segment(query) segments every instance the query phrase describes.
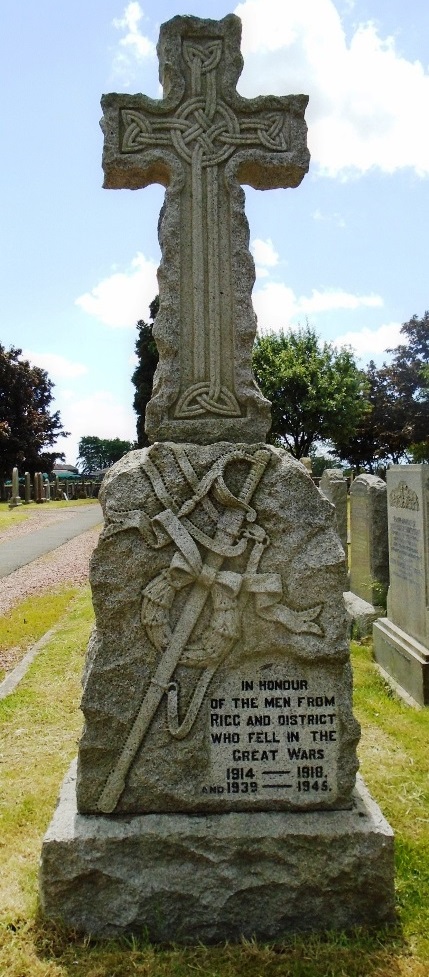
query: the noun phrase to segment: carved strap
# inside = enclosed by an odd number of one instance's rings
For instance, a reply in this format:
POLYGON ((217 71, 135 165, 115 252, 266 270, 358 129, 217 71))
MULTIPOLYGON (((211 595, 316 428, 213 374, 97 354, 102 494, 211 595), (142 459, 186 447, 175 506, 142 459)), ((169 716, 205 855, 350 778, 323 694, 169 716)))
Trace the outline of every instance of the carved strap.
POLYGON ((180 724, 179 719, 179 684, 176 682, 170 682, 167 689, 167 720, 169 732, 174 739, 182 739, 186 737, 191 730, 194 724, 205 697, 206 692, 217 669, 217 665, 209 669, 205 669, 199 679, 192 698, 191 702, 184 719, 180 724))

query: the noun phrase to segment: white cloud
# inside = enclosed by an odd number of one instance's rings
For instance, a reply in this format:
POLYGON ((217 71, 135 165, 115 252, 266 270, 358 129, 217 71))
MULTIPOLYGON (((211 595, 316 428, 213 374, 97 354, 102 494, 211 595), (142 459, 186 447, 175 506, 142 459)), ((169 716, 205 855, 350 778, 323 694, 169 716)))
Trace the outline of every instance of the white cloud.
POLYGON ((68 463, 75 464, 78 454, 78 443, 81 438, 89 435, 104 438, 117 438, 134 441, 136 437, 136 416, 133 410, 120 402, 110 391, 100 390, 86 397, 67 401, 64 397, 61 406, 61 419, 65 429, 71 432, 68 438, 59 438, 57 444, 58 450, 65 452, 68 463))
POLYGON ((366 172, 373 166, 390 173, 402 167, 411 167, 421 176, 429 174, 429 141, 423 120, 429 116, 429 74, 419 61, 412 62, 401 56, 394 37, 381 37, 373 21, 359 24, 348 41, 339 13, 332 0, 243 0, 234 10, 243 20, 243 50, 245 66, 239 90, 246 96, 268 93, 281 94, 305 92, 311 96, 306 116, 309 126, 309 144, 313 160, 324 174, 332 176, 366 172))
POLYGON ((150 303, 158 292, 158 287, 156 275, 156 264, 151 259, 147 259, 139 252, 132 261, 128 272, 116 272, 93 287, 91 291, 77 298, 75 302, 81 309, 89 315, 94 317, 104 324, 114 328, 128 328, 135 327, 137 321, 143 318, 150 303))
POLYGON ((114 60, 114 69, 117 74, 127 76, 134 61, 140 62, 155 56, 156 51, 155 44, 145 35, 140 31, 140 23, 144 18, 144 13, 138 2, 132 0, 125 8, 122 17, 113 19, 113 26, 125 34, 119 41, 119 47, 114 60))
POLYGON ((261 331, 277 331, 281 329, 287 329, 295 324, 300 319, 305 320, 306 316, 312 316, 330 311, 347 310, 354 310, 364 307, 377 308, 383 306, 383 299, 377 295, 356 295, 340 289, 313 290, 310 296, 296 296, 292 289, 282 283, 269 282, 253 292, 253 302, 258 319, 258 326, 261 331))
POLYGON ((277 266, 279 259, 279 255, 275 248, 270 238, 264 240, 255 238, 251 244, 251 251, 253 255, 255 263, 255 272, 258 279, 268 277, 270 273, 268 269, 277 266))
POLYGON ((354 310, 363 307, 377 308, 383 306, 383 301, 381 297, 377 295, 366 295, 361 296, 335 289, 328 289, 323 292, 313 288, 311 296, 307 297, 301 297, 298 301, 299 310, 307 314, 343 309, 346 310, 354 310))
POLYGON ((87 365, 70 360, 59 354, 44 352, 40 353, 25 349, 22 354, 24 358, 29 360, 31 364, 35 365, 47 371, 49 377, 55 380, 72 379, 84 375, 89 371, 87 365))
POLYGON ((336 338, 332 343, 336 346, 350 345, 358 355, 367 359, 382 354, 389 348, 393 348, 403 342, 403 335, 401 335, 401 323, 391 322, 373 330, 366 327, 359 331, 350 331, 336 338))
POLYGON ((315 208, 317 209, 311 215, 314 221, 332 223, 341 228, 346 228, 346 222, 344 218, 337 212, 329 213, 325 213, 320 210, 320 208, 315 208))

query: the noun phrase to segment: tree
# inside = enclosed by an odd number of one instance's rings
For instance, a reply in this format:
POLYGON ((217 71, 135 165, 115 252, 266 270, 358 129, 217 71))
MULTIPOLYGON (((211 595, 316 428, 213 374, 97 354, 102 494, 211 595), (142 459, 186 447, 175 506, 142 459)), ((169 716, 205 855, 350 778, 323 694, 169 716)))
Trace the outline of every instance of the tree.
POLYGON ((150 305, 150 324, 141 320, 137 321, 138 337, 135 344, 135 349, 138 359, 138 364, 131 378, 136 390, 134 397, 133 406, 137 414, 137 441, 138 447, 147 446, 149 442, 144 429, 146 408, 152 393, 153 379, 159 356, 155 341, 152 334, 153 324, 159 309, 159 298, 157 295, 150 305))
POLYGON ((331 442, 335 446, 338 440, 351 438, 359 420, 367 410, 362 372, 357 368, 352 352, 347 346, 337 350, 329 343, 320 341, 314 330, 308 324, 305 328, 258 337, 253 349, 253 370, 263 393, 272 403, 272 421, 271 440, 283 444, 297 459, 309 455, 315 441, 331 442))
POLYGON ((406 406, 398 395, 389 368, 385 364, 379 370, 371 360, 365 372, 367 402, 369 408, 358 423, 352 438, 337 439, 336 446, 340 459, 347 462, 356 470, 364 469, 373 472, 389 461, 397 463, 403 458, 410 441, 411 433, 406 406))
POLYGON ((401 405, 404 421, 404 427, 408 435, 407 452, 412 460, 418 462, 429 460, 429 314, 427 310, 421 319, 415 315, 401 327, 401 332, 406 338, 406 342, 386 352, 393 353, 392 363, 386 368, 389 372, 391 384, 401 405))
POLYGON ((429 315, 427 311, 421 320, 415 316, 401 327, 401 331, 408 341, 386 352, 393 354, 392 361, 377 369, 374 362, 370 362, 366 371, 367 396, 370 409, 361 420, 352 439, 345 439, 337 444, 339 456, 357 468, 364 468, 370 471, 376 470, 381 463, 407 461, 412 460, 417 462, 429 460, 429 315))
POLYGON ((79 456, 77 460, 77 464, 82 474, 87 475, 110 467, 127 453, 136 446, 130 441, 118 439, 101 439, 95 436, 86 436, 80 439, 78 448, 79 452, 79 456))
POLYGON ((60 434, 67 436, 69 432, 64 431, 59 412, 50 413, 50 406, 53 399, 52 390, 54 386, 46 371, 30 364, 28 360, 22 359, 22 350, 14 347, 7 349, 0 344, 0 478, 10 478, 13 467, 33 473, 39 470, 50 473, 57 459, 64 459, 64 453, 45 451, 54 444, 60 434))

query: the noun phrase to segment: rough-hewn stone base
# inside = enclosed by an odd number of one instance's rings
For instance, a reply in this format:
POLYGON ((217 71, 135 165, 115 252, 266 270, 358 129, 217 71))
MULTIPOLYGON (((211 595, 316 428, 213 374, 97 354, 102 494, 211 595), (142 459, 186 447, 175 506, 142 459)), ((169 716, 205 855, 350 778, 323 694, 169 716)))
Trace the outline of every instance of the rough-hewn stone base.
POLYGON ((75 797, 75 774, 73 768, 66 778, 55 815, 44 840, 41 863, 40 888, 42 908, 49 917, 61 917, 66 924, 84 932, 106 936, 143 931, 153 942, 208 943, 239 940, 241 936, 263 940, 281 939, 288 931, 319 930, 386 923, 394 918, 393 832, 360 781, 355 793, 355 805, 352 811, 299 813, 235 813, 198 816, 165 814, 128 817, 85 816, 77 813, 75 797))
POLYGON ((395 689, 400 695, 404 690, 406 700, 410 697, 416 703, 421 706, 429 705, 429 650, 419 642, 387 619, 380 619, 373 625, 374 655, 376 661, 388 678, 393 679, 395 689))

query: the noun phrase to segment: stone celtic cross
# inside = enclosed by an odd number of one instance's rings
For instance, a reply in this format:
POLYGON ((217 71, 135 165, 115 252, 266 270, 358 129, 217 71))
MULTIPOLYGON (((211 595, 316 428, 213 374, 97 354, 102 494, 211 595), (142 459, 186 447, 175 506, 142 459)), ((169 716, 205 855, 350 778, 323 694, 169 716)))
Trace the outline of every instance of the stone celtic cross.
POLYGON ((158 51, 164 98, 158 101, 142 95, 109 94, 102 97, 104 142, 104 187, 138 189, 157 182, 168 188, 158 228, 163 261, 159 270, 160 309, 154 332, 161 357, 145 421, 149 439, 205 443, 222 440, 237 441, 264 440, 269 426, 269 408, 251 376, 251 350, 257 324, 250 301, 255 269, 248 248, 249 235, 241 183, 260 189, 298 186, 309 167, 304 114, 308 99, 303 95, 246 99, 238 95, 235 87, 243 65, 240 50, 241 22, 232 14, 217 22, 179 15, 161 27, 158 51))

